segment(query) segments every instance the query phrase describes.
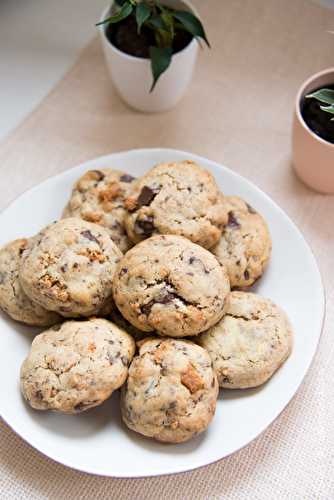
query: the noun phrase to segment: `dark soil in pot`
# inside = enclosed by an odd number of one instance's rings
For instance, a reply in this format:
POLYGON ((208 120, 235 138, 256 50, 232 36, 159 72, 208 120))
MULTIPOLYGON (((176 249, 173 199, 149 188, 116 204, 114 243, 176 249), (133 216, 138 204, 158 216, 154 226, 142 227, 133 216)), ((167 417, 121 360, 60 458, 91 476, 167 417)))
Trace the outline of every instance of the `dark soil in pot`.
MULTIPOLYGON (((329 142, 334 144, 334 121, 330 121, 333 115, 322 110, 321 110, 320 106, 324 106, 326 104, 321 103, 317 100, 313 98, 304 99, 301 104, 301 113, 303 118, 305 122, 312 131, 323 139, 329 142)), ((332 85, 326 85, 326 88, 334 90, 334 84, 332 85)), ((313 91, 320 89, 314 89, 313 91)))
MULTIPOLYGON (((109 24, 106 29, 106 35, 109 41, 117 48, 123 52, 130 55, 141 58, 149 58, 149 46, 156 46, 153 30, 144 26, 139 36, 137 32, 137 25, 134 16, 129 16, 129 17, 117 24, 109 24)), ((191 34, 185 31, 180 30, 176 32, 173 47, 173 53, 176 53, 182 50, 190 43, 193 38, 191 34)))

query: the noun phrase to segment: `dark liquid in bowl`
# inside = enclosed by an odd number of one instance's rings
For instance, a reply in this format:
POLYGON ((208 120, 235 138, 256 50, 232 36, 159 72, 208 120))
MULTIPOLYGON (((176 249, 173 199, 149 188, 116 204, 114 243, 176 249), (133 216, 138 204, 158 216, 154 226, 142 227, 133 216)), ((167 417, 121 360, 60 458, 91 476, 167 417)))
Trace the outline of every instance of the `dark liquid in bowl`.
MULTIPOLYGON (((331 118, 334 118, 334 115, 321 110, 320 106, 326 106, 326 104, 320 102, 313 98, 307 99, 304 98, 301 103, 301 113, 304 120, 308 126, 312 131, 323 139, 329 142, 334 144, 334 121, 331 121, 331 118)), ((334 84, 332 85, 327 85, 321 88, 326 88, 334 90, 334 84)), ((312 91, 319 90, 320 89, 315 89, 312 91)))

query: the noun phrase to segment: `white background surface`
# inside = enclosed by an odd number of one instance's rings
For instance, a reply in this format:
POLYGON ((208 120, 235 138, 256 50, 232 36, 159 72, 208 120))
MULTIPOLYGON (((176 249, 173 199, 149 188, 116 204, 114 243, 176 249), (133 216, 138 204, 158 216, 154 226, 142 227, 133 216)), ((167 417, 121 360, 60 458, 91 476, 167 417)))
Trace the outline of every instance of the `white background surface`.
MULTIPOLYGON (((40 101, 52 88, 75 60, 79 52, 96 32, 94 24, 99 17, 104 7, 108 4, 108 0, 0 0, 0 140, 22 120, 40 101)), ((334 7, 334 0, 318 0, 318 3, 334 7)))
POLYGON ((79 52, 95 34, 97 29, 95 25, 108 1, 104 0, 0 0, 0 139, 4 136, 22 120, 51 89, 75 60, 79 52))

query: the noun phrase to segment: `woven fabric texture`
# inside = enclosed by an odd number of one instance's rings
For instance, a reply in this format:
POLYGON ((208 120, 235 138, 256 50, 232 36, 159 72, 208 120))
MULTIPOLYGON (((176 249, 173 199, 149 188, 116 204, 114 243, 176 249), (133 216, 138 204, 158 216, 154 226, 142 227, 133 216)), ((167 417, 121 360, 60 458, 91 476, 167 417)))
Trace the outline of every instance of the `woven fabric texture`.
POLYGON ((333 256, 334 252, 334 197, 319 195, 307 189, 295 178, 290 165, 291 120, 295 94, 300 83, 312 73, 333 65, 334 37, 327 32, 334 29, 334 13, 304 0, 223 0, 196 0, 196 4, 205 22, 213 49, 202 51, 193 83, 185 99, 171 112, 155 115, 145 115, 132 111, 121 102, 112 88, 107 74, 98 40, 94 40, 83 52, 76 64, 44 101, 0 146, 0 209, 29 187, 84 160, 112 152, 140 147, 170 147, 191 151, 227 165, 253 181, 283 207, 304 233, 315 253, 323 275, 327 294, 327 316, 319 348, 313 364, 298 394, 268 430, 246 448, 223 461, 189 473, 149 479, 121 480, 91 476, 68 469, 42 456, 14 434, 4 422, 0 420, 0 499, 7 499, 209 499, 248 500, 305 499, 329 500, 334 498, 334 344, 333 340, 334 306, 333 256))

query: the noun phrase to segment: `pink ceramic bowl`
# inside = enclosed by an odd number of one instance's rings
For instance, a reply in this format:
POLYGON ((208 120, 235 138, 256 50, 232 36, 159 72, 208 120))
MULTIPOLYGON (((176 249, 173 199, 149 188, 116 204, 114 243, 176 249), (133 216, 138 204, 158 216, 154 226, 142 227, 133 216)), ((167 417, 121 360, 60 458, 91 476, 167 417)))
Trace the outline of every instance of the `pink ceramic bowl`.
POLYGON ((334 145, 315 134, 306 124, 301 114, 300 105, 304 96, 315 89, 334 83, 334 68, 330 68, 311 76, 301 87, 297 95, 296 99, 293 124, 292 151, 292 156, 293 166, 298 176, 304 183, 318 192, 330 194, 334 194, 334 145))

